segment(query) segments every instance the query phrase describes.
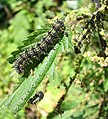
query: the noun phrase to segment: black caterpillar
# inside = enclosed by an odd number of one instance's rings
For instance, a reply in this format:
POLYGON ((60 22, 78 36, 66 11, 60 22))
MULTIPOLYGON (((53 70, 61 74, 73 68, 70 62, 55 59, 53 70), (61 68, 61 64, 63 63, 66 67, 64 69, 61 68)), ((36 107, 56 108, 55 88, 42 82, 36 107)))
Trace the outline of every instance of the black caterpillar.
POLYGON ((36 44, 31 48, 26 50, 27 51, 24 51, 17 56, 13 66, 18 74, 27 74, 28 71, 30 71, 30 69, 34 69, 44 58, 44 57, 48 55, 48 54, 54 47, 62 38, 63 37, 65 28, 64 23, 62 20, 57 20, 55 24, 53 25, 51 30, 48 33, 41 41, 40 43, 36 44))
MULTIPOLYGON (((83 45, 83 43, 84 39, 88 40, 87 39, 92 32, 92 29, 95 29, 95 24, 94 19, 95 15, 93 15, 91 19, 87 22, 86 26, 82 29, 85 29, 83 30, 83 34, 79 35, 80 38, 78 42, 77 40, 77 43, 74 47, 75 53, 77 54, 81 53, 81 45, 83 45)), ((87 42, 88 42, 88 41, 87 40, 87 42)))
MULTIPOLYGON (((88 43, 89 45, 90 40, 89 40, 91 35, 95 32, 93 31, 96 31, 98 33, 100 45, 100 51, 99 56, 107 57, 106 56, 104 52, 106 47, 106 42, 104 38, 103 40, 102 34, 101 36, 100 32, 103 28, 104 31, 104 26, 103 22, 106 21, 107 21, 106 16, 108 12, 108 0, 104 0, 102 4, 95 13, 92 14, 92 16, 88 21, 86 25, 83 29, 84 29, 83 32, 83 34, 79 35, 79 41, 75 39, 77 43, 76 44, 74 47, 75 53, 77 54, 81 53, 81 47, 83 46, 84 42, 88 43)), ((88 18, 86 17, 83 15, 84 18, 88 18)))
POLYGON ((39 91, 39 92, 35 94, 32 98, 29 99, 28 103, 31 104, 35 104, 43 99, 44 95, 45 94, 41 91, 39 91))

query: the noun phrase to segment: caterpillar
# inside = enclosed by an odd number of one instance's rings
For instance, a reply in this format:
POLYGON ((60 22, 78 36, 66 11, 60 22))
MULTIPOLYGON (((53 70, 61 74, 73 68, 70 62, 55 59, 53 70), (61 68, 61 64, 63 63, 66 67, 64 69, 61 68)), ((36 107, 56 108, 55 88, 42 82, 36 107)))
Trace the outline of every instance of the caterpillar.
POLYGON ((13 66, 18 74, 26 74, 27 71, 31 71, 29 70, 32 69, 38 65, 44 58, 44 57, 48 55, 48 54, 54 47, 62 38, 63 37, 65 28, 64 23, 62 20, 57 20, 53 26, 52 26, 51 30, 49 30, 47 34, 39 43, 35 43, 34 46, 33 46, 25 51, 24 51, 17 56, 13 66))
POLYGON ((45 94, 41 91, 39 91, 39 92, 35 94, 32 98, 29 99, 28 103, 31 104, 35 104, 43 99, 44 95, 45 94))
POLYGON ((81 46, 83 46, 84 42, 90 43, 88 42, 90 42, 89 38, 90 39, 89 37, 93 34, 93 31, 96 31, 97 32, 99 36, 100 42, 101 47, 100 47, 102 51, 102 52, 99 54, 104 56, 106 54, 102 53, 104 54, 101 53, 105 50, 106 46, 106 43, 104 39, 102 39, 102 37, 100 33, 99 33, 102 28, 103 30, 103 21, 105 21, 106 12, 107 14, 108 12, 108 8, 107 3, 108 5, 108 0, 106 0, 105 3, 107 5, 102 5, 97 11, 93 13, 91 18, 89 20, 86 25, 83 29, 83 33, 80 35, 79 35, 78 39, 80 40, 77 40, 75 39, 77 43, 76 44, 74 47, 74 50, 76 54, 82 53, 81 52, 81 46))
MULTIPOLYGON (((94 17, 96 16, 93 15, 91 19, 88 21, 86 25, 83 29, 84 29, 82 34, 80 34, 78 38, 79 38, 79 42, 78 40, 77 43, 74 47, 74 50, 76 54, 82 53, 81 52, 80 48, 81 50, 81 44, 82 46, 85 39, 87 40, 89 36, 90 34, 91 36, 92 30, 92 29, 95 29, 94 17), (94 27, 94 28, 93 28, 93 27, 94 27)), ((87 42, 89 42, 88 40, 87 42)))

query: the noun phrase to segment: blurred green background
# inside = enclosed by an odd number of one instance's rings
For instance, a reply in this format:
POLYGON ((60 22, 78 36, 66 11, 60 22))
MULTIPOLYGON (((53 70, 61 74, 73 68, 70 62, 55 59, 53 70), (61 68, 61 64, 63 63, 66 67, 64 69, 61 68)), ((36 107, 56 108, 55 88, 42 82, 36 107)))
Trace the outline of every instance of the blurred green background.
MULTIPOLYGON (((92 6, 90 11, 94 11, 92 0, 74 0, 70 2, 65 0, 0 0, 0 102, 8 95, 12 93, 14 87, 18 82, 18 75, 14 71, 11 64, 8 63, 7 59, 10 55, 10 53, 16 49, 26 37, 36 29, 44 25, 47 21, 56 17, 57 16, 61 16, 66 13, 70 13, 74 9, 78 9, 82 7, 92 6)), ((56 115, 52 118, 57 119, 61 118, 64 119, 108 119, 104 116, 107 115, 108 117, 108 67, 104 68, 96 62, 94 62, 94 59, 89 56, 90 51, 85 53, 85 57, 81 65, 81 70, 74 82, 69 90, 68 95, 62 105, 64 112, 62 115, 56 115)), ((26 105, 17 115, 13 116, 12 114, 4 112, 6 119, 46 119, 48 114, 53 110, 59 98, 63 95, 65 91, 63 85, 61 85, 61 81, 64 80, 68 82, 70 77, 74 75, 75 64, 77 61, 77 56, 71 54, 63 57, 60 53, 58 64, 54 76, 54 81, 52 76, 48 77, 48 75, 39 87, 39 90, 43 90, 45 86, 49 79, 49 83, 47 87, 47 91, 43 100, 36 105, 26 105), (64 60, 64 57, 66 57, 67 60, 64 60)), ((52 65, 52 71, 54 70, 52 65)), ((100 61, 101 63, 101 58, 100 61)))

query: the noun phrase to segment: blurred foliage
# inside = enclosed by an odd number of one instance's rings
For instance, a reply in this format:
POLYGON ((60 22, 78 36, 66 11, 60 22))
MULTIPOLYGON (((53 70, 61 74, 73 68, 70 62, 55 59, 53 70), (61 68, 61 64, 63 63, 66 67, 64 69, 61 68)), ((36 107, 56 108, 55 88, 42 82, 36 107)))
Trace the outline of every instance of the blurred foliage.
MULTIPOLYGON (((60 119, 58 118, 67 119, 107 119, 108 117, 108 47, 108 10, 105 14, 105 19, 103 23, 104 28, 100 28, 98 32, 95 26, 92 34, 90 31, 88 38, 91 40, 90 43, 83 42, 81 48, 81 54, 75 54, 74 47, 78 43, 74 39, 78 39, 78 37, 84 35, 85 30, 83 29, 87 22, 97 10, 97 4, 91 0, 79 0, 81 1, 76 0, 76 4, 77 10, 73 10, 74 7, 70 7, 70 5, 64 0, 4 0, 0 0, 0 41, 1 45, 0 50, 0 100, 1 104, 6 96, 12 94, 8 99, 13 102, 13 104, 17 104, 17 99, 11 99, 14 94, 17 95, 16 91, 19 87, 18 95, 25 90, 29 89, 29 79, 35 85, 36 82, 34 78, 29 77, 28 79, 24 79, 25 87, 20 88, 23 83, 23 79, 15 73, 12 67, 6 59, 9 57, 11 52, 15 51, 17 47, 22 46, 22 41, 29 44, 34 42, 38 39, 34 39, 37 29, 42 29, 44 25, 48 23, 52 23, 52 19, 59 18, 66 15, 65 25, 66 25, 68 33, 68 38, 64 37, 61 43, 59 54, 56 54, 56 60, 53 58, 52 64, 45 77, 43 81, 39 85, 36 90, 42 90, 45 94, 43 100, 36 105, 28 105, 27 100, 28 98, 24 100, 26 104, 19 112, 15 115, 8 109, 4 105, 3 109, 0 109, 0 119, 4 118, 9 119, 33 119, 38 118, 43 119, 47 118, 52 119, 60 119), (101 34, 106 43, 106 48, 101 47, 101 42, 99 38, 99 34, 101 34), (85 48, 85 44, 90 44, 85 48), (85 14, 87 17, 83 18, 85 14), (32 42, 26 42, 30 40, 32 42), (80 18, 82 20, 77 20, 80 18), (69 87, 69 89, 66 88, 69 87)), ((37 73, 41 75, 42 69, 36 69, 35 74, 37 73)), ((30 98, 33 94, 35 87, 28 97, 30 98)), ((20 100, 20 96, 23 98, 24 95, 20 95, 19 97, 15 97, 20 100)), ((100 0, 102 4, 105 0, 100 0)), ((47 63, 47 59, 42 63, 47 63)), ((44 28, 46 32, 49 30, 44 28)), ((56 48, 54 53, 58 51, 56 48)), ((41 63, 40 67, 44 67, 41 63)), ((108 5, 108 0, 106 4, 108 5)), ((53 55, 50 54, 49 57, 53 55)), ((36 78, 39 80, 41 78, 36 78)), ((11 106, 13 106, 10 101, 11 106)), ((14 105, 15 107, 18 105, 14 105)))

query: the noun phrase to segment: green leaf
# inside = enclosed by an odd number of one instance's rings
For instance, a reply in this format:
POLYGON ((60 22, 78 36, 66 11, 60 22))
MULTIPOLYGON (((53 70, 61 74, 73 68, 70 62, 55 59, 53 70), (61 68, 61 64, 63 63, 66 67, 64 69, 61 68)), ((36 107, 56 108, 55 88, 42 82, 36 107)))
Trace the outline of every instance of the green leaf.
POLYGON ((19 84, 21 85, 8 97, 7 98, 2 104, 0 107, 1 107, 1 109, 5 106, 7 106, 12 112, 16 113, 20 110, 21 110, 24 105, 25 105, 27 101, 31 96, 35 90, 44 78, 48 71, 55 59, 59 51, 60 51, 61 45, 56 44, 58 45, 55 46, 55 50, 52 50, 49 54, 49 56, 44 59, 43 63, 40 64, 36 69, 34 73, 34 76, 30 76, 21 83, 23 84, 19 84))

